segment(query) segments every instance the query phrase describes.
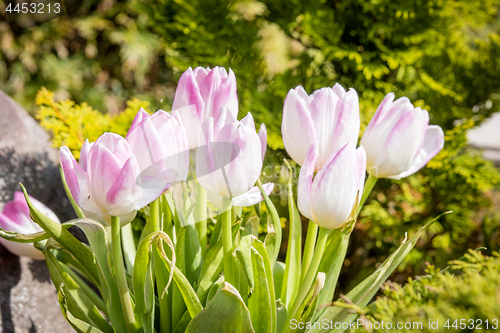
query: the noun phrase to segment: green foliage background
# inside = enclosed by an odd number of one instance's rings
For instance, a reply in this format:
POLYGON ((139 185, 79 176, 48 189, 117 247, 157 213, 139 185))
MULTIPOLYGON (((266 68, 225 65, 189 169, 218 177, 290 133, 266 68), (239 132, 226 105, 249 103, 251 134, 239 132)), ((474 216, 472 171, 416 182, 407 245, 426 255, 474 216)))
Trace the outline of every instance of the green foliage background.
MULTIPOLYGON (((500 183, 500 173, 476 151, 466 145, 466 130, 477 125, 500 106, 500 14, 498 2, 493 0, 412 0, 408 1, 370 0, 324 1, 272 0, 264 1, 162 0, 86 1, 78 11, 29 30, 19 30, 2 18, 0 25, 0 87, 34 114, 37 110, 35 95, 42 85, 54 93, 55 101, 70 99, 110 115, 98 128, 107 128, 109 120, 127 107, 126 101, 138 98, 169 111, 179 76, 190 66, 231 66, 237 77, 241 116, 251 111, 259 124, 264 121, 268 125, 270 153, 266 160, 279 170, 282 158, 286 157, 280 136, 281 116, 284 99, 289 89, 301 84, 310 93, 319 88, 339 82, 346 88, 355 88, 360 98, 363 130, 385 93, 392 91, 399 97, 408 96, 414 104, 429 110, 432 123, 442 126, 446 133, 446 144, 442 152, 422 171, 401 181, 380 180, 365 209, 353 235, 343 275, 344 288, 360 279, 399 244, 407 232, 411 233, 440 212, 451 209, 455 212, 433 225, 400 269, 400 282, 424 269, 426 260, 440 267, 460 256, 468 249, 486 245, 489 251, 498 250, 500 241, 498 213, 491 206, 498 200, 495 190, 500 183)), ((63 136, 59 144, 70 144, 71 138, 63 136)), ((49 110, 41 107, 39 117, 50 114, 49 110)), ((122 116, 124 126, 130 121, 129 116, 122 116)), ((57 130, 57 122, 47 129, 57 130)))

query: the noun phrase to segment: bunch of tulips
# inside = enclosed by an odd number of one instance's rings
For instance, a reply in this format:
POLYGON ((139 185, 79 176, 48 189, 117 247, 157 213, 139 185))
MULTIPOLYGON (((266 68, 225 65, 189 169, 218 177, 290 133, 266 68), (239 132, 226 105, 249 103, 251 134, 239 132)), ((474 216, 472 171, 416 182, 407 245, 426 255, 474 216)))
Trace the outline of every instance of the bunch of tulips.
POLYGON ((237 121, 238 107, 236 77, 230 69, 197 67, 186 71, 180 78, 171 112, 158 111, 152 114, 139 110, 125 138, 113 133, 105 133, 95 142, 84 141, 78 162, 67 147, 60 148, 60 161, 65 189, 79 218, 61 224, 50 210, 24 192, 18 192, 0 215, 0 240, 12 253, 45 259, 58 294, 63 315, 77 332, 282 332, 297 331, 318 332, 347 329, 346 323, 356 318, 356 310, 367 305, 378 289, 413 247, 421 231, 402 244, 375 272, 338 301, 333 302, 335 287, 357 216, 378 178, 401 179, 423 168, 444 146, 444 134, 439 126, 430 126, 427 111, 414 107, 406 97, 396 99, 391 92, 382 101, 357 146, 360 128, 359 101, 355 89, 347 91, 338 84, 317 90, 311 96, 301 87, 290 90, 284 103, 282 130, 284 146, 290 157, 301 167, 295 203, 293 172, 288 173, 289 234, 285 262, 277 261, 282 239, 281 220, 269 196, 273 190, 273 183, 261 184, 260 177, 267 145, 267 133, 264 123, 257 132, 251 113, 237 121), (138 243, 130 224, 139 210, 147 219, 138 243), (88 239, 88 244, 80 242, 66 230, 71 226, 81 227, 88 239), (310 220, 305 243, 302 249, 300 213, 310 220), (259 236, 258 225, 262 222, 267 225, 267 234, 259 236))

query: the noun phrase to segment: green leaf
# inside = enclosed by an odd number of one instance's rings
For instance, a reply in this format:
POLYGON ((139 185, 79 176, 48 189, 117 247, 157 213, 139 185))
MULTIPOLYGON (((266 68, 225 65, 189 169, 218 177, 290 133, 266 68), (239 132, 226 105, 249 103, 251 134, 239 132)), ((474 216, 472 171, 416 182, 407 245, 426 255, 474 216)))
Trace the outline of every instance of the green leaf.
POLYGON ((248 308, 250 313, 252 324, 256 333, 271 333, 273 329, 272 311, 269 287, 263 260, 259 253, 253 248, 251 248, 251 262, 253 270, 254 284, 253 292, 248 299, 248 308))
MULTIPOLYGON (((346 254, 349 242, 350 232, 341 228, 332 230, 327 241, 326 248, 319 267, 319 272, 324 272, 326 275, 325 285, 319 296, 318 304, 321 306, 332 302, 336 286, 339 276, 346 254)), ((321 313, 319 310, 313 318, 317 318, 321 313)))
POLYGON ((33 220, 46 232, 73 255, 80 263, 94 282, 99 281, 97 270, 94 260, 94 255, 90 250, 71 234, 59 223, 53 221, 44 215, 33 206, 23 185, 21 184, 22 189, 24 193, 26 201, 30 210, 30 214, 33 220))
POLYGON ((113 329, 105 318, 101 314, 96 306, 83 290, 68 273, 64 270, 50 250, 52 246, 49 243, 44 250, 44 254, 46 258, 46 262, 52 281, 55 286, 61 286, 63 289, 66 296, 66 303, 69 311, 75 315, 75 317, 101 329, 104 332, 113 333, 113 329))
POLYGON ((216 294, 222 287, 224 282, 224 277, 222 276, 220 276, 211 287, 207 296, 206 304, 208 304, 216 294))
POLYGON ((114 328, 120 332, 126 332, 126 326, 122 310, 120 298, 117 285, 114 276, 111 271, 110 262, 112 262, 110 255, 110 250, 107 238, 107 232, 103 224, 94 220, 89 218, 74 221, 75 225, 82 229, 87 237, 95 257, 97 265, 99 278, 99 288, 107 307, 110 321, 114 328))
POLYGON ((58 292, 58 299, 63 315, 70 325, 74 328, 76 332, 81 333, 105 333, 93 326, 92 326, 86 322, 79 319, 73 316, 71 312, 68 312, 67 301, 65 294, 63 290, 63 285, 60 285, 58 292))
MULTIPOLYGON (((364 308, 378 291, 381 285, 399 265, 410 251, 411 251, 422 233, 429 225, 448 212, 440 215, 428 223, 412 236, 409 240, 405 242, 383 262, 374 273, 364 280, 349 292, 345 297, 353 303, 350 304, 340 301, 335 302, 343 305, 334 305, 325 309, 319 319, 319 321, 325 320, 333 320, 342 323, 358 316, 351 313, 351 305, 353 305, 359 308, 364 308)), ((309 332, 327 332, 327 330, 318 329, 314 329, 309 332)))
MULTIPOLYGON (((42 241, 47 239, 51 237, 49 233, 43 231, 31 234, 20 234, 16 232, 11 231, 7 231, 1 228, 0 229, 0 237, 1 237, 7 240, 19 243, 33 243, 42 241)), ((63 228, 68 228, 72 225, 66 225, 62 224, 63 228)))
POLYGON ((276 261, 274 266, 273 268, 274 286, 276 295, 281 295, 282 290, 284 281, 285 265, 286 264, 280 261, 276 261))
POLYGON ((284 325, 287 317, 287 313, 286 309, 284 305, 279 298, 276 302, 277 322, 277 328, 276 332, 281 332, 284 325))
POLYGON ((282 235, 281 222, 279 216, 275 207, 262 187, 262 186, 259 180, 257 184, 259 188, 264 199, 265 204, 270 217, 270 223, 268 223, 268 232, 265 238, 264 242, 271 264, 272 268, 278 256, 281 245, 282 235))
POLYGON ((247 235, 242 238, 237 245, 233 253, 240 263, 243 271, 247 279, 250 293, 253 292, 254 284, 254 280, 252 258, 252 252, 251 250, 253 241, 257 238, 252 235, 247 235))
POLYGON ((225 281, 223 288, 219 291, 205 308, 196 316, 192 319, 186 330, 186 333, 231 333, 235 332, 242 333, 255 333, 252 326, 249 312, 237 290, 225 281))
POLYGON ((292 304, 299 289, 301 273, 302 233, 302 227, 301 218, 294 201, 292 181, 293 179, 293 170, 285 159, 289 174, 289 177, 287 186, 288 196, 288 204, 290 220, 288 241, 286 258, 285 263, 286 263, 281 291, 279 294, 284 303, 287 308, 292 304))
POLYGON ((223 257, 222 242, 218 242, 214 247, 210 248, 205 257, 203 267, 198 284, 197 293, 198 297, 202 303, 204 303, 211 287, 220 275, 222 271, 223 267, 223 257))

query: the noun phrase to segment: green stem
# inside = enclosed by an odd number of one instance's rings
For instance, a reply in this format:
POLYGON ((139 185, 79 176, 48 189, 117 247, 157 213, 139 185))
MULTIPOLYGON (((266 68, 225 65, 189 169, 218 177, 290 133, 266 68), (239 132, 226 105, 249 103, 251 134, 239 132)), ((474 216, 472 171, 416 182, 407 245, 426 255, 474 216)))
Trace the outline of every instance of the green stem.
POLYGON ((149 204, 150 210, 150 227, 149 234, 161 230, 160 227, 160 199, 158 198, 149 204))
POLYGON ((206 214, 207 206, 207 199, 206 190, 199 184, 197 185, 196 202, 196 206, 194 214, 196 224, 196 228, 198 235, 202 252, 202 258, 204 258, 206 254, 207 250, 207 212, 206 214))
POLYGON ((304 247, 304 251, 302 265, 301 277, 301 281, 303 281, 307 272, 313 256, 315 245, 316 240, 318 232, 318 225, 312 221, 309 221, 308 229, 307 233, 306 240, 304 247))
POLYGON ((306 274, 304 279, 301 283, 301 285, 293 304, 292 311, 288 312, 289 314, 286 323, 288 323, 297 316, 297 313, 307 294, 313 282, 316 277, 317 271, 325 248, 326 242, 328 235, 331 230, 321 227, 319 229, 319 233, 316 246, 313 257, 306 274))
POLYGON ((223 198, 222 209, 222 219, 221 219, 223 250, 223 255, 224 271, 225 281, 235 286, 234 272, 233 271, 231 256, 232 256, 231 249, 232 251, 232 241, 231 218, 231 199, 227 198, 223 198))
POLYGON ((364 189, 362 197, 358 208, 358 212, 357 213, 359 214, 367 198, 373 189, 375 185, 378 180, 378 178, 370 174, 364 185, 364 189))
POLYGON ((123 313, 127 328, 127 333, 134 333, 135 322, 134 313, 131 300, 130 293, 127 283, 121 246, 120 233, 120 221, 119 217, 112 216, 111 219, 112 247, 112 254, 115 273, 123 313))

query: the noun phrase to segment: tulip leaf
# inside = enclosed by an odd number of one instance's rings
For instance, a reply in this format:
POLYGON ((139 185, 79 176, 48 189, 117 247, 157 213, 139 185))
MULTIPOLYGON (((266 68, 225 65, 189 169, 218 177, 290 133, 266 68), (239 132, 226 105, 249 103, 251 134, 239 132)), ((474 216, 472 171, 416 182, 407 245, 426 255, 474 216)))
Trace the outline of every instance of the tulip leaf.
POLYGON ((287 316, 287 312, 285 307, 283 303, 282 303, 280 299, 279 298, 276 302, 277 323, 277 328, 276 332, 281 332, 284 325, 286 321, 287 316))
POLYGON ((221 273, 223 268, 223 257, 222 242, 218 242, 214 247, 210 248, 205 257, 203 267, 198 284, 197 291, 198 297, 202 303, 204 303, 212 285, 217 279, 221 273))
POLYGON ((287 161, 285 160, 289 173, 289 177, 287 186, 288 196, 288 205, 290 220, 288 241, 284 275, 280 294, 282 300, 287 308, 293 303, 300 284, 301 271, 302 233, 302 227, 300 215, 297 209, 293 195, 293 189, 292 185, 293 175, 293 171, 287 161))
POLYGON ((234 252, 233 252, 240 263, 247 280, 250 293, 254 292, 253 291, 254 285, 254 280, 252 258, 252 252, 251 250, 253 241, 257 238, 252 235, 247 235, 242 238, 236 246, 234 252))
MULTIPOLYGON (((302 318, 306 318, 313 315, 313 312, 308 311, 311 306, 316 307, 317 305, 318 296, 320 292, 324 286, 325 282, 325 274, 320 272, 317 276, 313 284, 309 290, 306 296, 300 305, 294 317, 290 319, 290 323, 292 320, 298 322, 302 321, 302 318)), ((287 326, 283 328, 283 333, 287 332, 291 332, 292 330, 291 326, 287 326)))
POLYGON ((199 299, 192 287, 187 279, 175 265, 175 261, 174 263, 169 259, 164 250, 161 242, 166 242, 171 244, 171 241, 165 233, 161 232, 157 232, 158 237, 156 247, 164 264, 169 271, 173 275, 173 279, 178 287, 182 295, 187 308, 192 318, 198 314, 203 308, 199 299))
MULTIPOLYGON (((318 271, 326 273, 326 278, 325 285, 319 296, 318 303, 321 306, 332 302, 336 286, 339 276, 346 254, 349 242, 350 232, 340 228, 332 231, 329 235, 323 256, 318 271)), ((318 317, 320 313, 318 311, 314 318, 318 317)))
POLYGON ((46 232, 73 255, 80 263, 84 268, 93 281, 98 282, 99 278, 96 266, 94 260, 94 255, 88 248, 66 230, 61 224, 51 220, 34 207, 30 200, 26 190, 22 184, 21 185, 26 201, 28 205, 32 219, 46 232))
MULTIPOLYGON (((4 239, 18 243, 33 243, 42 241, 47 239, 51 237, 49 233, 42 231, 36 233, 28 234, 20 234, 16 232, 12 231, 8 231, 0 228, 0 237, 4 239)), ((73 225, 70 224, 62 224, 63 228, 67 229, 73 225)))
POLYGON ((113 333, 113 329, 105 318, 101 314, 96 306, 83 290, 75 281, 63 268, 51 252, 51 246, 49 243, 44 250, 44 254, 46 258, 46 262, 53 284, 62 288, 66 296, 66 304, 68 309, 77 318, 100 328, 104 332, 113 333))
POLYGON ((104 333, 104 332, 86 322, 81 320, 77 318, 68 310, 66 294, 63 290, 63 286, 61 283, 58 293, 58 299, 61 309, 63 315, 67 321, 74 328, 76 332, 81 333, 104 333))
MULTIPOLYGON (((387 280, 387 279, 413 248, 424 230, 441 216, 450 212, 447 212, 440 215, 425 225, 418 231, 407 241, 406 241, 383 262, 372 275, 368 277, 351 290, 345 297, 349 300, 349 304, 339 300, 335 303, 344 303, 344 306, 334 305, 325 309, 319 317, 318 321, 327 320, 332 320, 341 323, 354 319, 357 315, 352 313, 349 305, 351 305, 361 308, 366 306, 379 290, 381 284, 387 280)), ((318 329, 314 329, 309 332, 327 332, 327 330, 318 329)))
POLYGON ((281 295, 283 285, 284 281, 285 263, 284 263, 280 261, 276 261, 274 266, 273 269, 273 274, 274 286, 276 295, 281 295))
POLYGON ((173 332, 176 333, 184 333, 191 320, 191 315, 190 317, 189 311, 186 310, 179 321, 175 328, 173 332))
POLYGON ((252 247, 251 250, 251 262, 253 271, 254 283, 253 291, 248 299, 248 308, 250 313, 252 324, 256 333, 271 333, 273 329, 272 311, 269 287, 263 260, 259 253, 252 247))
POLYGON ((222 276, 220 276, 211 287, 208 293, 207 297, 206 304, 208 304, 216 294, 222 287, 224 282, 224 277, 222 276))
POLYGON ((268 222, 268 233, 265 238, 264 242, 269 258, 272 268, 278 256, 281 245, 282 234, 281 223, 279 216, 276 209, 274 205, 263 188, 261 182, 258 180, 257 184, 259 188, 264 199, 265 204, 270 217, 270 225, 268 222))
POLYGON ((107 307, 110 321, 113 326, 118 332, 126 332, 126 325, 124 319, 118 288, 110 267, 110 262, 112 262, 109 251, 110 251, 107 238, 107 232, 103 224, 94 220, 89 218, 85 218, 74 222, 86 235, 96 259, 98 270, 100 285, 99 284, 100 290, 107 307))
POLYGON ((216 221, 214 228, 211 235, 209 245, 209 249, 210 249, 216 245, 220 238, 221 232, 221 227, 222 223, 221 222, 222 218, 222 214, 219 214, 216 221))
POLYGON ((230 333, 234 332, 243 333, 255 333, 252 324, 249 311, 238 292, 233 286, 225 281, 223 288, 219 290, 207 306, 192 319, 186 330, 186 333, 230 333))

